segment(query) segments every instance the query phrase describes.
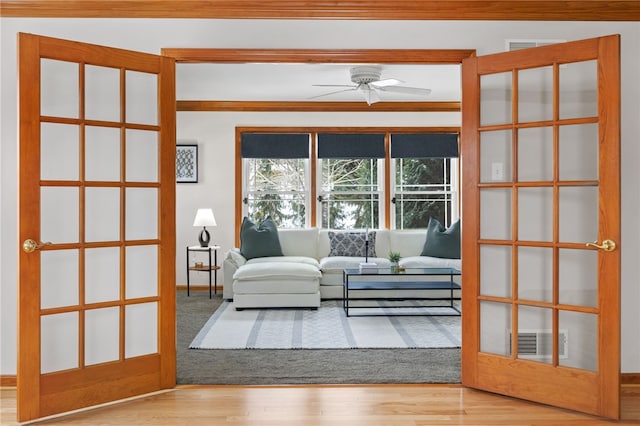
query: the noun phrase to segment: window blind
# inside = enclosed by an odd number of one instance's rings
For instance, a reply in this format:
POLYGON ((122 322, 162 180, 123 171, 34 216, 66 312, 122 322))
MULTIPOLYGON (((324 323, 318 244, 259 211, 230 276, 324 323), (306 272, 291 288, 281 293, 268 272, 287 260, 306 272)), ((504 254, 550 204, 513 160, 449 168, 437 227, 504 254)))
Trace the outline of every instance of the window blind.
POLYGON ((331 133, 320 133, 318 136, 318 158, 351 159, 385 158, 384 140, 385 135, 381 134, 331 133))
POLYGON ((310 150, 310 139, 309 134, 292 134, 260 133, 243 133, 241 136, 241 154, 242 158, 259 158, 280 159, 309 158, 310 150))
POLYGON ((458 157, 458 133, 400 133, 391 135, 391 158, 447 158, 458 157))

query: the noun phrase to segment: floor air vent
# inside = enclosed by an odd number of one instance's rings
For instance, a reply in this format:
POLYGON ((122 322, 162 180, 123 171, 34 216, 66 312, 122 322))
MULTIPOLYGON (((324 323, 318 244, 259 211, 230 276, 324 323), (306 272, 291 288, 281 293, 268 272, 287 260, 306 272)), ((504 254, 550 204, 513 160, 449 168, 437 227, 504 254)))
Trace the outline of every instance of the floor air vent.
MULTIPOLYGON (((518 355, 520 358, 539 359, 552 357, 553 351, 553 346, 552 342, 553 336, 551 330, 521 330, 518 334, 517 344, 518 346, 518 355)), ((568 354, 568 341, 567 330, 560 330, 558 336, 558 350, 560 358, 567 358, 568 354)), ((513 353, 512 347, 511 332, 508 333, 509 339, 508 345, 509 349, 509 356, 513 353)))

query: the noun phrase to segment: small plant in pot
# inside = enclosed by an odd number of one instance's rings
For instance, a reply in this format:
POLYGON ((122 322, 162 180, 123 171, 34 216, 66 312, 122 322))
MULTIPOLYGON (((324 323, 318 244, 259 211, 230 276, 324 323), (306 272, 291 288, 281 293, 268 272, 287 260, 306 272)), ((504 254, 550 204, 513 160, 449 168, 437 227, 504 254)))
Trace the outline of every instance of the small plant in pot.
POLYGON ((399 270, 399 268, 398 263, 401 257, 400 253, 393 251, 389 253, 389 257, 388 257, 391 263, 391 272, 396 274, 399 270))

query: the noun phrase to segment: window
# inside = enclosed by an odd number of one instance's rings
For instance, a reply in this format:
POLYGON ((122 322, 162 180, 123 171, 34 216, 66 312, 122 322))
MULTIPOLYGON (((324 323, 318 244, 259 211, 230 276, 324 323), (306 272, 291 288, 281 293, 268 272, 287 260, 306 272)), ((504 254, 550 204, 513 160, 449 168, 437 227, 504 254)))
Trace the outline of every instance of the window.
POLYGON ((321 171, 319 196, 320 206, 320 224, 322 228, 344 229, 377 227, 381 225, 380 209, 382 185, 380 181, 379 164, 385 155, 384 142, 385 134, 358 134, 354 133, 334 134, 319 133, 318 138, 318 157, 321 171))
POLYGON ((458 218, 458 135, 451 133, 408 133, 408 134, 391 134, 391 156, 394 162, 394 195, 392 199, 395 229, 425 228, 430 217, 433 216, 447 226, 458 218))
POLYGON ((243 203, 239 219, 244 215, 260 220, 270 215, 280 228, 314 227, 337 229, 392 228, 400 229, 425 228, 431 215, 448 225, 459 217, 458 192, 458 134, 456 128, 447 133, 418 133, 382 131, 376 129, 373 133, 357 132, 334 133, 313 131, 294 133, 240 133, 241 169, 241 190, 238 194, 243 203))
POLYGON ((457 160, 446 158, 429 158, 423 159, 406 158, 395 160, 395 196, 391 199, 394 205, 395 229, 425 228, 430 216, 434 216, 442 223, 448 225, 457 219, 458 215, 457 208, 457 185, 452 184, 457 180, 457 160))

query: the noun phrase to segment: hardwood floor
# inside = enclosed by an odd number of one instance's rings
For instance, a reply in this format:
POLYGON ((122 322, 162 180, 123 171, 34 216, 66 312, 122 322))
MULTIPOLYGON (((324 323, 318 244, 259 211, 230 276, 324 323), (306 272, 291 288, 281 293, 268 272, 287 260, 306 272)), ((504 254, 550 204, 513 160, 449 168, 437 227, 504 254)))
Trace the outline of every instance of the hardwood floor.
MULTIPOLYGON (((364 385, 324 386, 181 386, 175 389, 42 421, 37 424, 78 425, 216 425, 231 424, 239 426, 250 425, 296 426, 331 425, 349 426, 354 425, 411 425, 415 426, 452 424, 465 425, 597 425, 614 424, 623 425, 640 424, 640 385, 625 385, 622 389, 622 405, 623 421, 613 422, 581 414, 465 388, 459 385, 364 385)), ((1 425, 15 425, 15 388, 1 388, 1 425)))

